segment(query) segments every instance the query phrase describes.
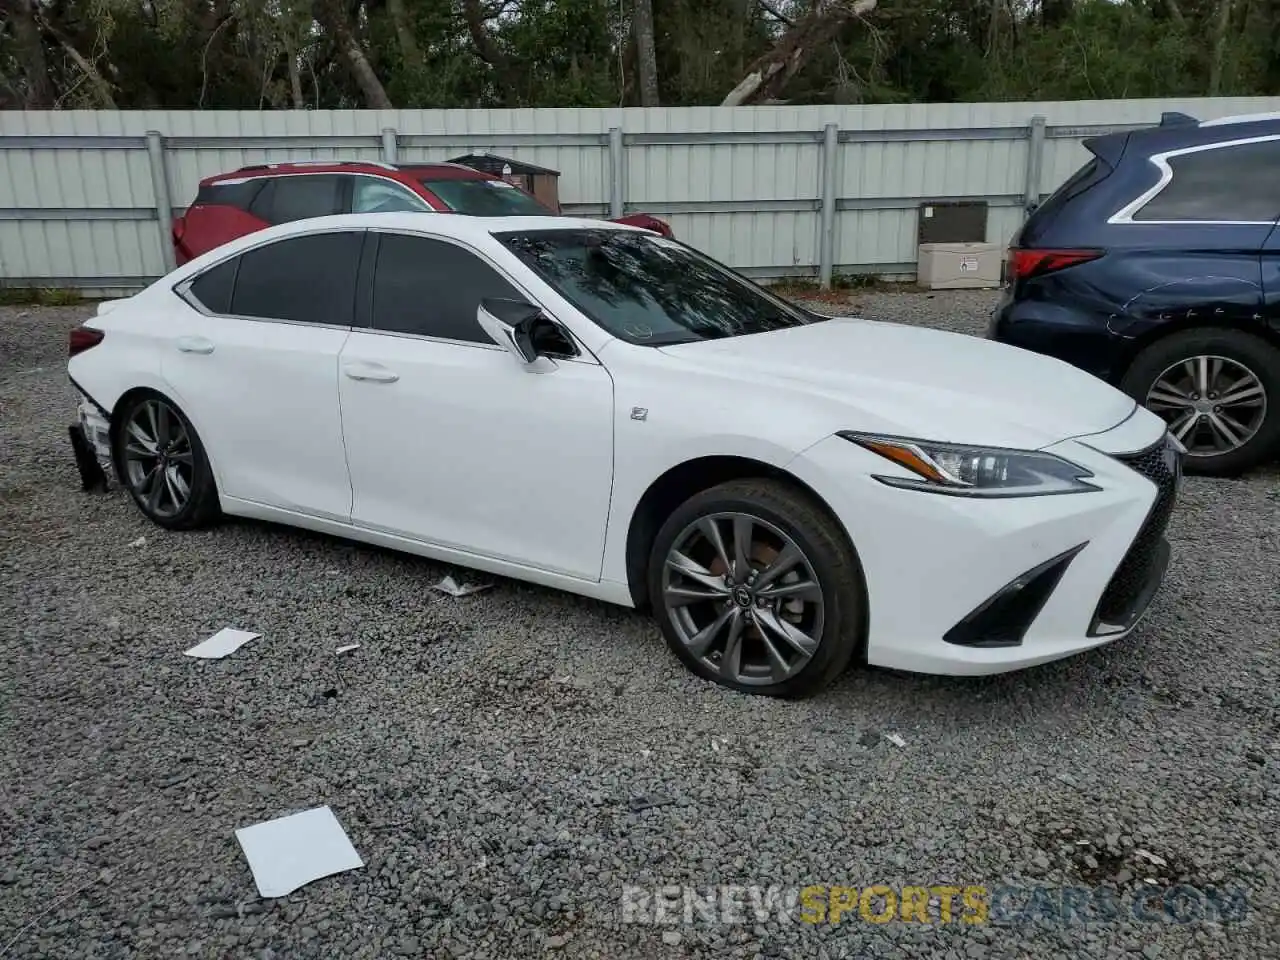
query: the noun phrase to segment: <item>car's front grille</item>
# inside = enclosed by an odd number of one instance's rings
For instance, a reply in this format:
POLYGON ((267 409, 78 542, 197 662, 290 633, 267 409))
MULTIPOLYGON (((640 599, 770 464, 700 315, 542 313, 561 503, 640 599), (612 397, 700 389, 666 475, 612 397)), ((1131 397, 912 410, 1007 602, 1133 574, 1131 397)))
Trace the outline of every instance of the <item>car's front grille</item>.
POLYGON ((1167 433, 1159 443, 1141 452, 1117 457, 1117 459, 1154 483, 1158 491, 1147 518, 1102 595, 1094 619, 1094 633, 1104 624, 1107 629, 1126 628, 1141 612, 1142 605, 1153 593, 1151 579, 1159 573, 1154 568, 1166 558, 1164 535, 1175 504, 1177 488, 1181 473, 1181 455, 1167 433))

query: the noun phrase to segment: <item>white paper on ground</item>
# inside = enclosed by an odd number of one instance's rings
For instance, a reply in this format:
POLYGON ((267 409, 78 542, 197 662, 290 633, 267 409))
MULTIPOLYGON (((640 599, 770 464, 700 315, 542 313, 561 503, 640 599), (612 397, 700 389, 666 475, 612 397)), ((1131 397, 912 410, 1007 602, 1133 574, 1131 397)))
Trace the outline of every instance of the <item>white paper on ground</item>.
POLYGON ((334 653, 339 655, 356 650, 360 647, 360 643, 352 643, 354 644, 345 645, 338 647, 334 653))
POLYGON ((224 628, 209 638, 184 652, 187 656, 210 659, 222 658, 234 652, 249 641, 259 638, 261 634, 230 628, 224 628))
POLYGON ((488 588, 493 584, 484 584, 460 586, 451 576, 446 576, 432 588, 455 598, 464 597, 488 588))
POLYGON ((326 806, 236 830, 236 837, 250 866, 260 897, 283 897, 309 883, 333 874, 363 867, 364 863, 330 808, 326 806))

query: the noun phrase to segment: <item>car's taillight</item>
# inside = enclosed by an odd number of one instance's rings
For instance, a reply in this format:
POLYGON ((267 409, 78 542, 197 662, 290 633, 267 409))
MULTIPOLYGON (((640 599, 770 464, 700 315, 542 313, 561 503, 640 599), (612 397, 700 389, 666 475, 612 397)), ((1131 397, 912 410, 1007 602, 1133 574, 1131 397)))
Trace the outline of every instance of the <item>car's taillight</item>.
POLYGON ((1102 256, 1105 251, 1089 249, 1037 249, 1011 248, 1008 252, 1008 279, 1019 280, 1041 275, 1093 260, 1102 256))
POLYGON ((80 326, 70 330, 68 345, 68 357, 72 357, 101 343, 105 335, 103 331, 87 326, 80 326))
POLYGON ((172 230, 172 234, 174 242, 180 242, 185 233, 186 226, 185 221, 185 216, 180 216, 173 219, 172 230))

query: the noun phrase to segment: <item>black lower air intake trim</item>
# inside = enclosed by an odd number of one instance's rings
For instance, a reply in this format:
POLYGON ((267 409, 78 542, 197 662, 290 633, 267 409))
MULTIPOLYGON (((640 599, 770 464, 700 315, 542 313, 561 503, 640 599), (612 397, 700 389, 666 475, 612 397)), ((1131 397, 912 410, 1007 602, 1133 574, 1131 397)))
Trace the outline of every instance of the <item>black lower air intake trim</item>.
POLYGON ((946 642, 958 645, 983 648, 1019 646, 1031 624, 1042 609, 1074 557, 1087 545, 1087 541, 1029 570, 1003 587, 950 629, 943 638, 946 642))

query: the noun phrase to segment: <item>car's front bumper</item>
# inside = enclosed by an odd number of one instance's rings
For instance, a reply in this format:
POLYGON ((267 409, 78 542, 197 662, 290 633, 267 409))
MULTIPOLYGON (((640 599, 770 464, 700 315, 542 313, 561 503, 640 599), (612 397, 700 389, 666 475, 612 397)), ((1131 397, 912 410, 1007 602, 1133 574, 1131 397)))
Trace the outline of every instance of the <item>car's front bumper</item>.
MULTIPOLYGON (((1090 469, 1100 490, 1078 494, 986 500, 939 495, 889 487, 869 475, 894 472, 883 460, 835 436, 806 451, 788 467, 827 499, 858 550, 868 589, 868 659, 871 664, 925 673, 973 675, 1005 672, 1058 659, 1110 642, 1129 633, 1139 622, 1163 580, 1169 557, 1164 530, 1173 507, 1180 471, 1158 485, 1120 457, 1106 453, 1108 436, 1104 433, 1085 439, 1095 447, 1070 439, 1048 449, 1090 469)), ((1132 423, 1115 428, 1132 438, 1132 423)), ((1161 458, 1165 454, 1154 450, 1140 456, 1161 458)))

